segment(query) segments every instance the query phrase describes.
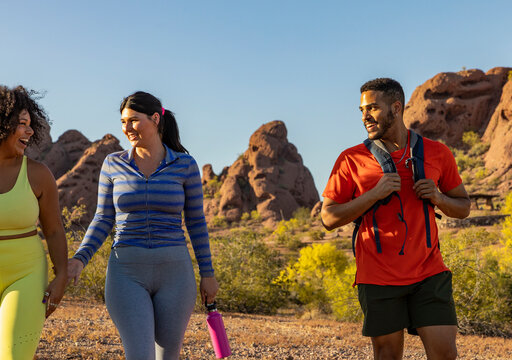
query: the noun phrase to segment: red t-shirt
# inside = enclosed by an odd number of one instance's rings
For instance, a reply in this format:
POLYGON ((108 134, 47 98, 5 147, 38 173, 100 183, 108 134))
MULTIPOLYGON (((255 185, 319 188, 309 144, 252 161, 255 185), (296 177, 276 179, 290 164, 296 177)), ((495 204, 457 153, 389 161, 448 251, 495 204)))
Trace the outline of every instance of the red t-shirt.
MULTIPOLYGON (((400 203, 395 195, 387 205, 381 205, 376 212, 376 216, 382 249, 382 253, 377 253, 373 227, 373 211, 368 212, 363 218, 356 242, 356 262, 357 266, 356 283, 383 285, 409 285, 441 272, 448 270, 443 261, 438 245, 438 231, 435 221, 434 209, 429 205, 432 248, 427 248, 425 221, 422 200, 418 199, 413 189, 413 170, 405 166, 405 161, 409 156, 409 147, 407 153, 399 163, 405 149, 397 150, 391 154, 401 178, 401 189, 399 193, 403 205, 404 217, 408 227, 407 238, 405 240, 406 229, 404 223, 399 221, 400 203), (404 256, 399 254, 405 239, 404 256)), ((339 203, 345 203, 373 188, 383 175, 380 165, 363 143, 342 152, 336 161, 323 195, 339 203)), ((454 157, 448 147, 439 142, 424 138, 424 165, 426 177, 434 180, 442 193, 449 191, 462 184, 454 157)))

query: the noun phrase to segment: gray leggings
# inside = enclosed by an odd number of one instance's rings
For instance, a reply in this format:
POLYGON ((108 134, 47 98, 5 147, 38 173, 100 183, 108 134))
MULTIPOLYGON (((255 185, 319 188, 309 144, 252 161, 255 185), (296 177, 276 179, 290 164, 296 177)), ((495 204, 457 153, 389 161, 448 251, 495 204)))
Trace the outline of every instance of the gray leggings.
POLYGON ((105 289, 106 305, 109 313, 120 334, 127 360, 178 360, 186 328, 194 307, 197 294, 196 285, 192 264, 187 246, 174 246, 155 248, 144 248, 131 246, 112 249, 108 265, 105 289))

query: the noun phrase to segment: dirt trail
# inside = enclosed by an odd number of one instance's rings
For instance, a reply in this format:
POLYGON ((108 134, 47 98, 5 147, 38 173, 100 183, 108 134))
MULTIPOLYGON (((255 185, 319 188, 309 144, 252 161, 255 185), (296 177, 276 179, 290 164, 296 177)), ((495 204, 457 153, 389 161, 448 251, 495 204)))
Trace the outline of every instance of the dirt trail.
MULTIPOLYGON (((301 320, 288 316, 268 316, 237 314, 224 314, 224 319, 230 340, 233 354, 230 359, 314 360, 323 359, 372 359, 370 341, 360 335, 362 325, 343 323, 326 320, 301 320)), ((121 342, 103 304, 74 301, 64 301, 56 313, 46 322, 36 358, 57 360, 62 359, 124 359, 121 342)), ((459 359, 512 359, 512 339, 486 338, 474 336, 458 336, 459 359)), ((193 314, 185 338, 181 359, 192 360, 203 360, 216 359, 210 342, 204 314, 193 314)), ((405 359, 426 359, 420 340, 416 337, 406 335, 405 359)))

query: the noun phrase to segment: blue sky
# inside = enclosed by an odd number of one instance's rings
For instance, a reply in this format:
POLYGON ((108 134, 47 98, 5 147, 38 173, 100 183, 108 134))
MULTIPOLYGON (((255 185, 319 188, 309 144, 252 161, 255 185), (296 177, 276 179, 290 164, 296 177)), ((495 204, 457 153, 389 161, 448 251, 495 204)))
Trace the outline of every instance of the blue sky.
POLYGON ((118 107, 123 97, 137 90, 148 91, 160 98, 166 107, 176 113, 183 143, 201 166, 210 162, 217 173, 232 163, 247 148, 250 135, 263 123, 278 119, 287 123, 289 141, 295 144, 314 177, 319 194, 323 190, 336 157, 343 149, 362 142, 366 136, 359 115, 359 87, 367 80, 378 77, 391 77, 401 82, 408 99, 415 88, 439 72, 476 68, 486 71, 495 66, 512 66, 511 29, 512 1, 366 1, 358 3, 354 1, 247 0, 149 1, 0 1, 0 83, 11 86, 19 84, 47 93, 42 103, 53 121, 52 136, 54 141, 67 129, 78 129, 93 142, 110 132, 120 139, 123 146, 128 146, 120 127, 118 107))

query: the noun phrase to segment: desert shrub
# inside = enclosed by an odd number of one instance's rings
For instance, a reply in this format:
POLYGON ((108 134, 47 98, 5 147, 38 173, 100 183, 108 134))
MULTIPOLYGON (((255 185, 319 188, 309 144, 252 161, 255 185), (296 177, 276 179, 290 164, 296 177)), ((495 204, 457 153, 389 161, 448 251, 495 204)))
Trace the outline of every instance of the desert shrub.
POLYGON ((467 131, 469 132, 464 132, 462 138, 463 143, 470 148, 474 146, 479 143, 480 143, 480 138, 477 133, 476 133, 472 131, 467 131))
MULTIPOLYGON (((508 216, 503 222, 501 232, 502 236, 501 243, 502 247, 497 248, 499 249, 494 249, 494 254, 499 260, 497 261, 498 271, 503 274, 505 274, 512 277, 512 216, 508 216)), ((505 199, 505 203, 501 210, 504 215, 512 215, 512 192, 507 195, 505 199)), ((512 288, 511 293, 512 295, 512 288)))
POLYGON ((291 235, 287 234, 286 234, 280 239, 282 240, 282 244, 288 249, 295 252, 296 251, 306 246, 306 244, 302 242, 300 234, 291 235))
POLYGON ((299 224, 304 225, 310 222, 311 218, 311 210, 305 207, 299 207, 293 212, 292 217, 292 218, 297 220, 299 224))
POLYGON ((257 221, 261 221, 261 216, 257 210, 253 210, 252 212, 251 210, 250 217, 251 219, 257 221))
POLYGON ((292 235, 296 233, 300 230, 301 226, 298 220, 294 218, 287 220, 281 220, 278 224, 272 235, 276 238, 277 242, 282 244, 286 242, 290 235, 292 235))
POLYGON ((214 178, 210 180, 204 185, 203 186, 203 190, 204 198, 213 198, 219 196, 216 194, 220 194, 220 189, 222 185, 223 184, 219 181, 217 176, 214 177, 214 178))
POLYGON ((272 236, 278 244, 283 245, 290 250, 295 251, 299 249, 304 246, 303 242, 301 241, 301 237, 303 233, 304 226, 300 226, 299 220, 293 218, 285 222, 284 220, 280 221, 276 228, 272 234, 272 236))
POLYGON ((483 179, 488 176, 488 171, 484 168, 479 168, 475 174, 475 179, 479 180, 483 179))
POLYGON ((470 186, 473 181, 473 180, 472 176, 467 172, 465 172, 461 174, 462 182, 463 180, 464 185, 468 186, 469 184, 470 186))
POLYGON ((214 216, 210 222, 210 226, 218 228, 226 228, 228 225, 226 220, 224 216, 214 216))
POLYGON ((357 296, 351 285, 353 281, 355 272, 355 266, 349 266, 349 260, 343 251, 339 250, 331 243, 315 244, 301 249, 299 258, 284 269, 275 281, 288 291, 292 300, 311 309, 316 309, 328 314, 334 314, 338 319, 351 320, 357 318, 358 307, 357 296))
POLYGON ((458 168, 459 172, 463 172, 465 170, 469 169, 469 170, 484 166, 484 162, 482 158, 477 156, 472 156, 462 153, 464 152, 458 151, 455 156, 455 158, 458 168))
POLYGON ((488 151, 490 144, 482 142, 480 136, 476 133, 472 131, 463 133, 462 141, 464 145, 464 150, 452 148, 453 153, 460 173, 461 171, 475 169, 484 166, 482 155, 488 151))
POLYGON ((486 153, 488 150, 491 144, 480 142, 476 144, 469 150, 469 155, 472 156, 480 156, 486 153))
POLYGON ((308 234, 311 239, 316 240, 322 240, 325 236, 325 232, 322 230, 316 229, 318 230, 312 230, 308 231, 308 234))
MULTIPOLYGON (((72 285, 68 287, 67 293, 71 295, 89 299, 93 298, 104 301, 104 292, 106 271, 111 248, 113 241, 110 235, 108 236, 101 248, 97 251, 91 260, 82 272, 79 282, 77 286, 72 285)), ((68 245, 73 252, 77 250, 79 244, 75 241, 73 241, 73 248, 68 245)))
POLYGON ((490 148, 490 144, 483 142, 478 134, 472 131, 464 132, 463 135, 462 140, 464 144, 468 150, 468 154, 471 156, 479 156, 485 153, 490 148))
POLYGON ((342 274, 339 276, 330 277, 325 280, 326 286, 326 293, 331 302, 331 308, 334 316, 339 320, 354 322, 359 321, 362 317, 362 313, 358 298, 358 293, 356 288, 352 286, 355 279, 356 269, 356 265, 355 261, 351 261, 342 274))
POLYGON ((499 264, 504 248, 499 246, 500 240, 498 234, 489 232, 484 229, 469 229, 461 231, 456 234, 447 234, 441 238, 441 247, 446 265, 451 269, 453 276, 453 294, 459 319, 459 325, 463 333, 477 333, 487 335, 501 335, 506 333, 511 319, 510 306, 510 274, 499 271, 499 264))
POLYGON ((265 245, 261 235, 253 232, 237 230, 227 236, 212 238, 211 243, 216 277, 220 285, 220 290, 217 297, 219 308, 224 310, 251 313, 272 314, 285 303, 285 293, 278 285, 274 284, 272 280, 277 277, 283 265, 277 252, 265 245))
POLYGON ((241 217, 241 221, 246 221, 250 220, 251 216, 250 215, 248 212, 244 212, 241 217))
POLYGON ((505 199, 505 203, 502 209, 502 213, 505 215, 509 215, 505 220, 503 224, 503 227, 502 232, 506 242, 507 246, 510 246, 512 249, 512 192, 507 195, 505 199))

